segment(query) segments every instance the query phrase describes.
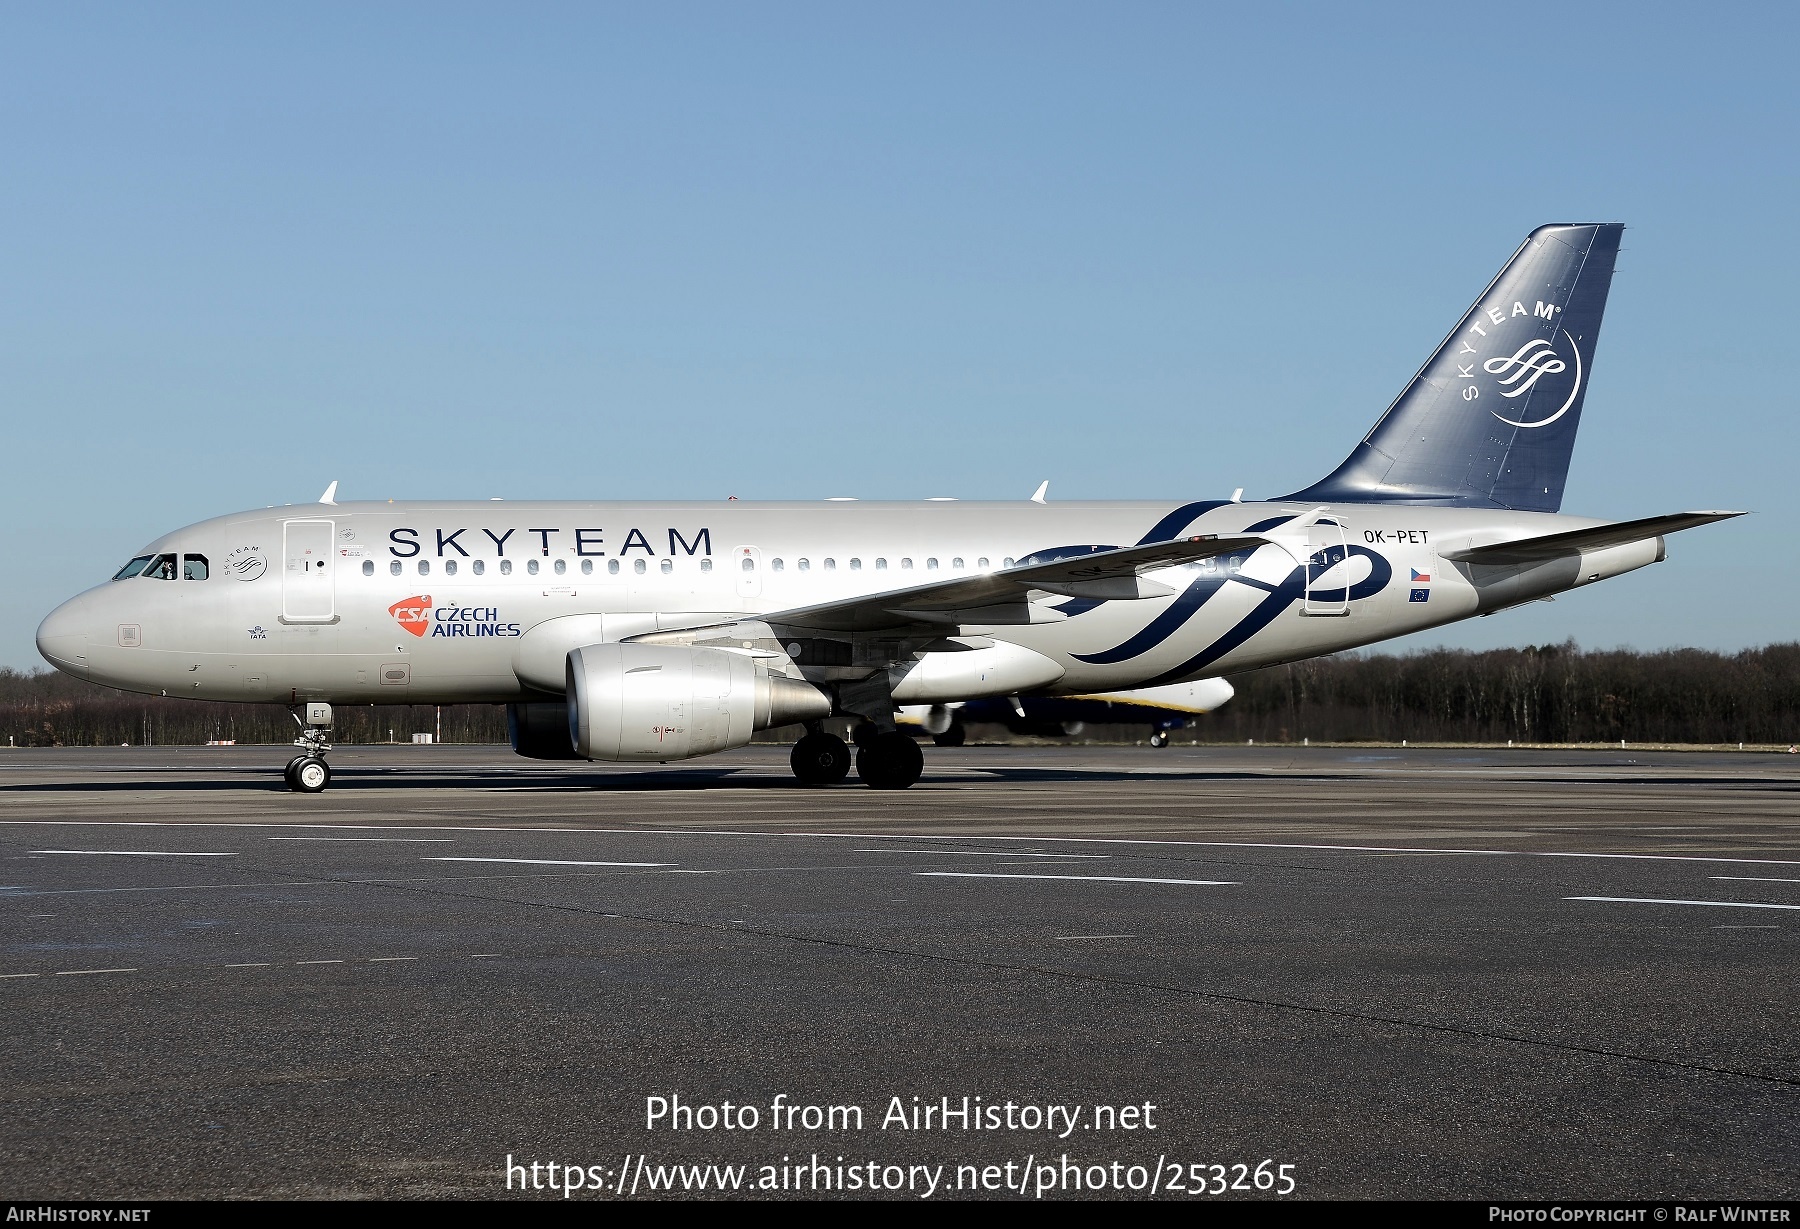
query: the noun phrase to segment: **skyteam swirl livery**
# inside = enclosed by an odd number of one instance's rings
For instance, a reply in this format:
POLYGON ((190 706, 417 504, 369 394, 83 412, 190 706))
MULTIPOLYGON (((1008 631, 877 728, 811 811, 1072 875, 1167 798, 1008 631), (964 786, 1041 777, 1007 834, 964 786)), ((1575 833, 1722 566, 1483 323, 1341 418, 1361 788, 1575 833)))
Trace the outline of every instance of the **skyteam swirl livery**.
POLYGON ((402 702, 507 704, 514 749, 527 757, 613 761, 676 761, 743 745, 761 728, 805 726, 791 757, 799 781, 822 786, 856 773, 873 788, 907 788, 921 777, 923 753, 894 720, 903 706, 940 731, 948 705, 1002 699, 1097 696, 1154 703, 1171 688, 1230 696, 1221 675, 1360 646, 1543 598, 1661 561, 1666 534, 1739 514, 1694 511, 1621 522, 1559 515, 1622 226, 1562 223, 1534 230, 1341 466, 1317 483, 1271 501, 1079 502, 958 502, 689 503, 341 502, 333 484, 317 504, 244 512, 194 524, 151 542, 110 581, 71 599, 43 620, 36 643, 56 668, 108 686, 163 695, 290 705, 299 731, 286 782, 304 793, 326 788, 332 706, 402 702), (854 718, 856 751, 822 727, 832 717, 854 718))

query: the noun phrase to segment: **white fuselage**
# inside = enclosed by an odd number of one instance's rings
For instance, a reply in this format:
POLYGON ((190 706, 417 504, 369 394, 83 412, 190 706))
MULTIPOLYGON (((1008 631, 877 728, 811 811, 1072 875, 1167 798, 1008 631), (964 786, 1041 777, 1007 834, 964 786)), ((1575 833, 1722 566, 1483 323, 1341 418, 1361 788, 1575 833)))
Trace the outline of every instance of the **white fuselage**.
MULTIPOLYGON (((1304 504, 1132 502, 513 503, 489 502, 303 504, 204 520, 156 540, 142 554, 203 557, 206 579, 124 578, 78 595, 47 618, 39 632, 40 651, 61 669, 128 690, 220 700, 337 704, 495 702, 553 698, 561 693, 562 656, 572 647, 662 630, 733 621, 1047 559, 1062 547, 1123 546, 1195 535, 1269 531, 1313 509, 1304 504)), ((1534 599, 1641 567, 1663 557, 1660 537, 1516 567, 1445 563, 1439 552, 1592 526, 1597 520, 1496 510, 1349 503, 1330 508, 1297 549, 1275 545, 1148 574, 1174 592, 1140 600, 1081 600, 1045 593, 1032 598, 1031 624, 951 629, 1048 657, 1062 674, 1031 689, 1050 694, 1089 694, 1209 677, 1376 642, 1534 599)), ((966 672, 935 686, 925 670, 902 698, 908 703, 974 699, 966 672)), ((1011 694, 1013 681, 997 676, 988 694, 1011 694)))

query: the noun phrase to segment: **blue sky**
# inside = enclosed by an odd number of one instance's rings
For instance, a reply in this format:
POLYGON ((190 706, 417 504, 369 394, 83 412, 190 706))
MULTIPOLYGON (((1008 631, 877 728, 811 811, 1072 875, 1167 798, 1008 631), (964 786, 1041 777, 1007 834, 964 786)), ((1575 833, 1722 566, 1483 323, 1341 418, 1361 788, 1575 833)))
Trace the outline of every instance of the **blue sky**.
POLYGON ((330 479, 350 498, 1024 497, 1047 476, 1053 499, 1278 495, 1323 475, 1345 455, 1529 229, 1545 221, 1623 220, 1628 226, 1564 510, 1620 518, 1695 507, 1748 507, 1757 516, 1673 538, 1669 563, 1561 599, 1416 638, 1417 643, 1740 647, 1795 637, 1800 580, 1782 561, 1795 508, 1792 347, 1797 281, 1796 11, 1792 6, 894 5, 315 5, 4 5, 0 16, 0 416, 7 452, 0 664, 33 666, 36 621, 162 531, 227 510, 315 498, 330 479))

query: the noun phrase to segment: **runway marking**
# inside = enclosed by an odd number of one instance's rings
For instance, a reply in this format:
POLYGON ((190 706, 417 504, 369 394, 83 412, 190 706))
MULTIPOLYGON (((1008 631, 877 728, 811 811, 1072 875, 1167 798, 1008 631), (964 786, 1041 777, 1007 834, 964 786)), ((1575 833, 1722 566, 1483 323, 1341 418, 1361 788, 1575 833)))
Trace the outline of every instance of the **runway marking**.
POLYGON ((1090 940, 1105 940, 1128 939, 1138 937, 1131 934, 1115 934, 1113 935, 1083 935, 1055 936, 1055 941, 1090 940))
POLYGON ((12 973, 10 974, 0 974, 0 979, 12 979, 37 977, 41 975, 37 973, 12 973))
POLYGON ((269 967, 272 967, 271 962, 250 962, 244 963, 225 964, 219 967, 228 968, 269 967))
POLYGON ((304 960, 295 962, 296 965, 320 965, 345 963, 344 959, 316 959, 314 960, 304 960))
POLYGON ((391 957, 369 958, 369 962, 415 961, 419 957, 411 956, 395 956, 391 957))
POLYGON ((944 856, 1032 857, 1061 859, 1108 860, 1112 855, 1050 853, 1030 853, 1022 855, 1019 851, 961 850, 907 850, 885 849, 855 849, 850 852, 944 856))
POLYGON ((1616 903, 1645 903, 1652 904, 1793 910, 1800 910, 1800 905, 1726 901, 1644 898, 1620 898, 1593 896, 1566 897, 1565 900, 1616 903))
POLYGON ((934 837, 930 835, 827 832, 764 832, 737 830, 685 829, 437 825, 304 825, 256 823, 204 823, 162 821, 0 820, 0 825, 45 825, 115 827, 141 826, 206 829, 299 827, 343 830, 544 833, 572 835, 601 835, 711 837, 725 836, 764 839, 837 839, 909 841, 978 839, 994 842, 1009 841, 1187 848, 1235 848, 1363 852, 1432 853, 1557 858, 1676 861, 1746 865, 1800 866, 1800 859, 1749 858, 1689 855, 1372 846, 1263 842, 1196 841, 1032 835, 995 835, 934 837))
POLYGON ((1022 880, 1045 880, 1163 884, 1202 886, 1238 886, 1238 881, 1214 881, 1116 876, 1045 875, 1006 874, 966 872, 913 872, 916 876, 1022 880))
POLYGON ((1743 929, 1766 930, 1778 930, 1782 928, 1776 925, 1757 925, 1735 924, 1728 924, 1726 925, 1716 925, 1709 927, 1713 929, 1743 929))
POLYGON ((137 968, 107 968, 103 969, 94 969, 61 971, 54 974, 58 976, 71 975, 82 975, 124 973, 138 972, 137 968))
POLYGON ((581 873, 570 873, 561 875, 543 874, 456 876, 390 877, 371 879, 337 879, 310 881, 275 881, 227 884, 152 885, 111 888, 57 889, 33 891, 15 899, 54 895, 122 893, 135 892, 233 890, 270 887, 321 886, 373 886, 416 883, 436 884, 493 880, 538 880, 542 879, 599 877, 581 873))
POLYGON ((435 861, 565 866, 586 866, 648 868, 666 867, 673 864, 645 862, 589 861, 512 858, 495 858, 439 856, 421 859, 435 861))
POLYGON ((237 852, 196 852, 148 851, 85 850, 38 850, 29 852, 36 854, 80 855, 89 856, 140 856, 163 857, 197 857, 238 856, 237 852))
POLYGON ((316 836, 270 836, 269 840, 339 842, 427 843, 455 843, 455 838, 402 838, 380 837, 338 837, 316 836))
POLYGON ((1712 880, 1730 881, 1793 883, 1800 883, 1800 879, 1738 876, 1709 876, 1712 880))

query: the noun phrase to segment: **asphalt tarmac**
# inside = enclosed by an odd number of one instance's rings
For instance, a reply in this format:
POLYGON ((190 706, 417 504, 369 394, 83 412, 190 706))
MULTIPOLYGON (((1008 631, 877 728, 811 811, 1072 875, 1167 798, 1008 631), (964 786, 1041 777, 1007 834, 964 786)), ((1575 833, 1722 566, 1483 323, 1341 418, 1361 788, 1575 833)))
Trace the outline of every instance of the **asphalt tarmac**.
POLYGON ((1603 752, 927 747, 925 780, 905 793, 794 787, 779 747, 648 769, 524 762, 500 747, 340 748, 330 791, 302 797, 280 786, 280 747, 0 750, 1 1195, 14 1198, 528 1197, 592 1199, 820 1193, 919 1198, 1147 1195, 1178 1199, 1309 1197, 1754 1199, 1793 1197, 1799 1172, 1800 756, 1603 752))

